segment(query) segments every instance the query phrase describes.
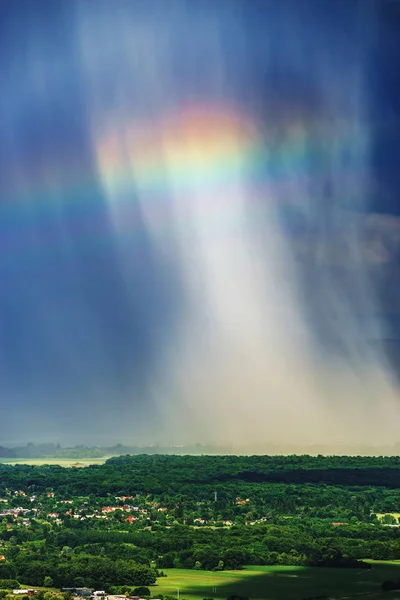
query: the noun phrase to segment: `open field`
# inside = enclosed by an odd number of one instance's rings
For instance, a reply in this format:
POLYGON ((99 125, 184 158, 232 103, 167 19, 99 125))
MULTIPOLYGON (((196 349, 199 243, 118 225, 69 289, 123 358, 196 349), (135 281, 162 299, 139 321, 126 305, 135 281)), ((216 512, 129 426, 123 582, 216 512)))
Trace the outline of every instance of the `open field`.
POLYGON ((234 594, 246 596, 253 600, 301 600, 306 597, 314 596, 328 596, 334 598, 350 598, 378 600, 385 598, 389 600, 400 600, 400 592, 382 593, 379 588, 383 580, 400 578, 400 562, 381 562, 369 561, 374 567, 370 570, 297 567, 273 566, 250 566, 240 571, 209 572, 179 569, 163 569, 168 577, 157 579, 157 585, 151 588, 152 595, 165 594, 177 596, 179 591, 180 599, 195 600, 206 598, 225 599, 234 594))
MULTIPOLYGON (((371 600, 400 600, 400 591, 390 592, 380 592, 381 581, 400 578, 400 561, 367 561, 374 566, 370 571, 366 570, 329 568, 277 566, 247 566, 241 571, 228 571, 218 572, 181 569, 164 569, 165 577, 158 578, 156 585, 150 587, 152 596, 156 597, 160 594, 178 597, 182 600, 203 600, 203 598, 213 598, 217 600, 225 600, 231 595, 242 595, 254 600, 301 600, 305 598, 321 596, 335 600, 344 599, 371 600)), ((56 591, 58 589, 21 584, 22 587, 56 591)))
POLYGON ((377 513, 376 516, 380 519, 381 519, 385 516, 391 516, 398 520, 400 519, 400 513, 377 513))
POLYGON ((31 458, 33 459, 25 458, 0 458, 0 463, 12 465, 14 464, 41 465, 58 465, 66 467, 77 466, 87 466, 93 464, 103 464, 111 456, 107 456, 99 458, 31 458))

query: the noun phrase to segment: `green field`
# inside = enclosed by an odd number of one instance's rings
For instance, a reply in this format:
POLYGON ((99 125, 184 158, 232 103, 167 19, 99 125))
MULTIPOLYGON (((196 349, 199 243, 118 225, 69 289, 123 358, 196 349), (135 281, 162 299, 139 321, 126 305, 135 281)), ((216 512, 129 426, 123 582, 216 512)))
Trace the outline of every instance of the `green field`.
POLYGON ((93 464, 103 464, 111 456, 107 456, 99 458, 31 458, 33 459, 25 458, 0 458, 0 463, 12 465, 15 464, 38 465, 38 466, 45 465, 58 465, 66 467, 70 467, 78 463, 82 466, 87 466, 93 464))
POLYGON ((268 567, 256 566, 247 567, 241 571, 212 572, 177 569, 164 569, 167 577, 157 579, 157 586, 152 586, 151 592, 156 598, 158 594, 178 596, 178 590, 180 599, 195 600, 206 598, 224 599, 233 594, 246 596, 253 600, 299 600, 311 596, 329 596, 333 598, 350 598, 378 600, 385 598, 389 600, 400 600, 400 592, 381 593, 380 589, 381 581, 400 578, 400 561, 391 563, 370 561, 374 567, 370 570, 296 567, 272 566, 268 567))
POLYGON ((400 519, 400 513, 396 513, 394 512, 392 513, 377 513, 376 516, 380 519, 381 519, 385 516, 391 516, 398 520, 400 519))

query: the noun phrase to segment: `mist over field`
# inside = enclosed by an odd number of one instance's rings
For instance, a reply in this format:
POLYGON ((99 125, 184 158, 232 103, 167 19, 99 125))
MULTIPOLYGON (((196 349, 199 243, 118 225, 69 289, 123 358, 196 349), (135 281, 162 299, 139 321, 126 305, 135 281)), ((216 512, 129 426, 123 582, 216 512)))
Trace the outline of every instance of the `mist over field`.
POLYGON ((0 103, 0 277, 0 444, 31 441, 57 441, 67 444, 210 444, 254 449, 302 451, 310 445, 327 452, 332 448, 390 447, 398 442, 400 344, 400 254, 399 157, 400 81, 398 76, 400 5, 392 1, 294 0, 233 1, 146 0, 55 3, 50 0, 33 0, 22 14, 11 1, 2 3, 1 19, 5 49, 0 60, 6 82, 0 103))

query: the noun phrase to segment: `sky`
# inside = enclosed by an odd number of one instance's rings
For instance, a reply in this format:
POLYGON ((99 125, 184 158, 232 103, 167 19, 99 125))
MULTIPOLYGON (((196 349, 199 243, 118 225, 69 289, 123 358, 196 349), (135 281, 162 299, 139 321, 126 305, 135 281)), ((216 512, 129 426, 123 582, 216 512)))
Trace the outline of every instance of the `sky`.
POLYGON ((30 441, 53 441, 67 444, 228 442, 247 444, 294 443, 396 443, 400 368, 400 168, 400 95, 399 52, 400 3, 395 0, 200 0, 70 0, 3 0, 0 7, 2 90, 0 108, 0 444, 30 441))

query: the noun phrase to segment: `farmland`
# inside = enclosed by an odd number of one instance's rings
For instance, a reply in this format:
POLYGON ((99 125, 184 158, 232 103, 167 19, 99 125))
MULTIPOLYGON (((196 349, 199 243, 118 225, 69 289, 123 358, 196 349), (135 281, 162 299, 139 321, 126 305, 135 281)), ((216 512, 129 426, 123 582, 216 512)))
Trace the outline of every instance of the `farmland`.
POLYGON ((72 458, 0 458, 0 463, 5 464, 12 465, 16 464, 40 466, 45 465, 56 465, 65 467, 80 466, 88 466, 94 464, 103 464, 111 456, 106 456, 99 458, 78 458, 80 459, 72 458))

